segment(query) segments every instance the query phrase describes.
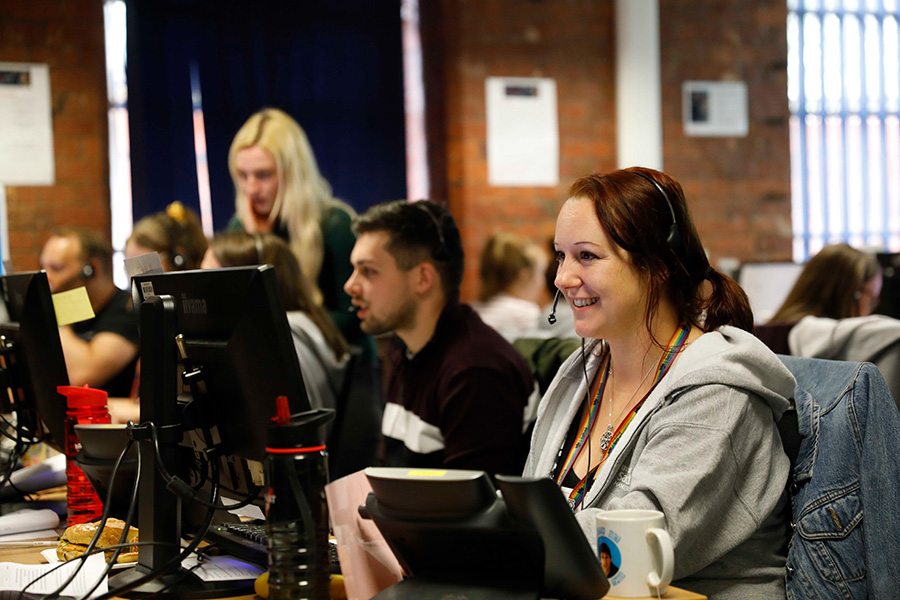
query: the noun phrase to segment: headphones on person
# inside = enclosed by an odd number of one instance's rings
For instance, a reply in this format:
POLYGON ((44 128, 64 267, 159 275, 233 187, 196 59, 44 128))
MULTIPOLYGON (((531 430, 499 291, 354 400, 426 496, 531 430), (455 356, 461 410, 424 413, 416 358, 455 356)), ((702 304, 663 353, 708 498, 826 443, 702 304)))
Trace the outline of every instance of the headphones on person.
POLYGON ((174 249, 168 253, 169 259, 173 269, 176 270, 184 270, 187 266, 187 259, 185 255, 177 250, 178 249, 174 249))
POLYGON ((671 213, 672 221, 666 240, 667 244, 674 250, 680 248, 682 242, 674 209, 672 204, 667 194, 662 186, 653 178, 638 171, 630 171, 651 183, 659 192, 665 201, 671 213))
POLYGON ((443 228, 441 223, 443 219, 443 214, 440 219, 426 206, 417 201, 412 204, 427 214, 433 223, 437 234, 439 243, 437 247, 432 250, 432 257, 438 261, 449 261, 452 257, 451 253, 446 243, 443 228))
POLYGON ((88 262, 84 263, 79 272, 79 277, 84 280, 89 280, 95 277, 96 272, 93 266, 88 262))
MULTIPOLYGON (((681 247, 682 241, 680 233, 678 228, 678 224, 673 205, 663 187, 653 178, 638 171, 630 171, 644 179, 650 183, 657 189, 669 208, 672 219, 672 223, 667 234, 666 241, 669 247, 674 251, 681 247)), ((561 291, 558 288, 554 298, 551 312, 548 316, 548 322, 552 325, 557 322, 556 312, 557 310, 557 305, 561 295, 561 291)))

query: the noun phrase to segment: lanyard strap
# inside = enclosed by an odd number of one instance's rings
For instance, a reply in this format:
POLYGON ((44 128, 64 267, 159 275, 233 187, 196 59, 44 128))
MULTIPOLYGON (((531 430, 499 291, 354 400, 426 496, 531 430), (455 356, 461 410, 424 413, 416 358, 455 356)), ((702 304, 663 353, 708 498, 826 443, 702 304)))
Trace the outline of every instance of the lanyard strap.
POLYGON ((609 376, 611 363, 608 356, 598 383, 597 391, 590 403, 589 408, 582 421, 579 432, 559 473, 557 480, 557 485, 560 485, 571 468, 587 441, 594 424, 598 411, 604 388, 609 376))
MULTIPOLYGON (((569 494, 568 503, 575 510, 580 506, 588 486, 588 482, 593 480, 595 474, 609 456, 640 408, 658 383, 665 375, 682 347, 691 329, 689 324, 685 323, 674 333, 660 359, 658 363, 655 376, 649 389, 637 404, 629 412, 616 429, 610 443, 601 456, 600 460, 596 466, 589 470, 569 494)), ((560 472, 557 481, 558 486, 564 480, 565 476, 572 467, 586 440, 590 433, 602 393, 610 368, 610 359, 607 357, 606 366, 598 390, 597 394, 593 400, 589 411, 591 418, 585 418, 577 444, 570 450, 569 457, 560 472), (584 428, 587 424, 588 428, 586 432, 584 428)))

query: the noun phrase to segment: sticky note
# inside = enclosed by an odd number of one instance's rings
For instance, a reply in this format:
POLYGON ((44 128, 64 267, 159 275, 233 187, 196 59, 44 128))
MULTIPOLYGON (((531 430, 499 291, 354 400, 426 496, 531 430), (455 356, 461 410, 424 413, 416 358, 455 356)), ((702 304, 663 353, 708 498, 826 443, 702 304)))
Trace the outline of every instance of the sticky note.
POLYGON ((93 318, 94 314, 86 288, 83 286, 75 289, 57 293, 52 295, 53 303, 58 325, 63 326, 93 318))
POLYGON ((447 474, 446 470, 434 470, 421 469, 417 470, 412 470, 408 471, 407 476, 425 477, 442 477, 447 474))

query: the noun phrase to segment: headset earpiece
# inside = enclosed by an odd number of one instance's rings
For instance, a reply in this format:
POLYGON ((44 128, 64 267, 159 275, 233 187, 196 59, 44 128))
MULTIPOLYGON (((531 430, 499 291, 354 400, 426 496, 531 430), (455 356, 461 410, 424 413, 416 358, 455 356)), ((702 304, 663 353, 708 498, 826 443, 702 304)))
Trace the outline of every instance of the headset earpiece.
POLYGON ((174 270, 181 270, 185 269, 187 265, 187 261, 184 255, 177 252, 171 255, 171 263, 174 270))
POLYGON ((424 205, 414 201, 415 205, 427 214, 433 223, 438 237, 438 247, 433 250, 432 257, 438 261, 449 261, 452 257, 449 249, 446 244, 442 222, 443 219, 440 219, 430 210, 424 205))
POLYGON ((96 273, 94 267, 88 262, 83 265, 81 269, 79 274, 81 278, 85 280, 89 280, 93 278, 96 273))
POLYGON ((665 201, 670 211, 672 222, 666 238, 667 244, 674 250, 679 248, 682 242, 675 213, 674 208, 667 194, 662 186, 653 178, 638 171, 630 171, 649 182, 657 189, 665 201))

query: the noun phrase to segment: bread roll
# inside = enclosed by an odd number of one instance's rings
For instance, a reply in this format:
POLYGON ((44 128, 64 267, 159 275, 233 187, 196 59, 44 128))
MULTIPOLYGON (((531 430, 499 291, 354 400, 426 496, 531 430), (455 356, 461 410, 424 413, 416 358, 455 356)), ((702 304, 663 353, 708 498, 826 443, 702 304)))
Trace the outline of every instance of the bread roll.
MULTIPOLYGON (((61 537, 57 549, 57 555, 60 560, 66 561, 83 555, 89 543, 96 533, 100 522, 96 522, 76 524, 67 528, 61 537)), ((121 519, 108 518, 94 548, 100 549, 107 548, 118 543, 124 529, 125 524, 121 519)), ((117 559, 118 563, 137 562, 137 546, 132 546, 124 549, 117 559)), ((138 529, 131 526, 125 542, 138 542, 138 529)), ((112 556, 114 549, 105 552, 107 562, 112 556)))

